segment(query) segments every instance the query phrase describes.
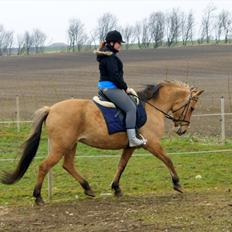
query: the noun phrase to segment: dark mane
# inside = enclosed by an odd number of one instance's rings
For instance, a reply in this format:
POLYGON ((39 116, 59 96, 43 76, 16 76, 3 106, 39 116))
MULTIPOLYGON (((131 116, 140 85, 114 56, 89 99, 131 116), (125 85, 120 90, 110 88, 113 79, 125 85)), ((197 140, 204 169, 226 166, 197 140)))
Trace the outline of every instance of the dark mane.
POLYGON ((142 90, 137 92, 138 96, 141 101, 145 101, 146 103, 146 101, 151 99, 152 98, 156 98, 158 96, 160 88, 163 87, 163 84, 159 83, 161 84, 153 85, 148 85, 142 90))
POLYGON ((142 90, 137 92, 139 99, 145 102, 148 100, 152 99, 150 98, 156 99, 159 93, 160 88, 161 88, 165 86, 173 86, 188 90, 189 92, 190 86, 188 84, 180 81, 175 80, 171 81, 167 80, 160 83, 152 85, 146 85, 145 89, 142 90))

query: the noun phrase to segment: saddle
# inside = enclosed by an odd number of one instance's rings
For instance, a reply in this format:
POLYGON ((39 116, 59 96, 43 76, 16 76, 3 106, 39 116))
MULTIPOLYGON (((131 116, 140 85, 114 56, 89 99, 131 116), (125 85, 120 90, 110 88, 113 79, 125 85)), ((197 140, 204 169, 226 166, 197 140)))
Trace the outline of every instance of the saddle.
MULTIPOLYGON (((93 97, 93 101, 100 105, 101 105, 108 108, 117 108, 118 110, 117 106, 106 97, 101 90, 99 90, 98 95, 93 97)), ((132 89, 131 88, 131 93, 128 94, 132 101, 138 106, 140 103, 137 93, 132 89)))
MULTIPOLYGON (((109 134, 112 134, 118 132, 122 132, 126 131, 125 120, 125 113, 120 109, 105 96, 102 92, 103 91, 98 91, 98 96, 94 96, 93 99, 94 102, 98 107, 101 111, 104 117, 108 130, 109 134)), ((129 93, 129 95, 134 103, 137 105, 136 120, 136 129, 138 129, 144 125, 147 119, 146 112, 142 103, 138 101, 137 93, 134 90, 134 93, 130 95, 129 93)))

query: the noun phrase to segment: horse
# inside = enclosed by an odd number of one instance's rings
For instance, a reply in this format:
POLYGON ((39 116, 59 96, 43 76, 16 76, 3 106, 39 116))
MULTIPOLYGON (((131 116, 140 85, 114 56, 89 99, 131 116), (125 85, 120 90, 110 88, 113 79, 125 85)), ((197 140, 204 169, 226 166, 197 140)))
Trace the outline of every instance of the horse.
MULTIPOLYGON (((43 123, 46 127, 50 146, 50 150, 46 159, 42 161, 39 167, 37 178, 33 193, 36 205, 45 204, 41 194, 41 190, 44 179, 49 170, 63 158, 63 168, 72 176, 77 180, 82 187, 86 195, 94 197, 95 193, 90 186, 87 180, 83 178, 74 165, 77 143, 82 143, 94 147, 102 149, 122 149, 121 157, 111 185, 112 190, 115 196, 120 196, 123 194, 119 184, 121 176, 130 158, 135 150, 142 147, 129 148, 128 143, 128 139, 125 132, 120 132, 109 135, 102 113, 93 101, 89 99, 70 99, 56 103, 50 107, 46 106, 39 109, 35 112, 32 127, 32 131, 27 140, 23 143, 21 157, 15 170, 11 172, 6 172, 1 175, 1 182, 4 184, 12 184, 21 179, 27 170, 31 162, 35 156, 39 145, 43 123)), ((172 120, 176 129, 177 135, 183 135, 189 127, 191 116, 199 97, 204 90, 200 90, 185 83, 178 81, 164 81, 154 85, 148 85, 142 90, 138 92, 138 98, 143 102, 147 116, 147 121, 138 131, 147 139, 147 143, 141 146, 164 163, 170 172, 174 190, 182 192, 180 181, 172 161, 165 152, 160 143, 160 141, 164 133, 164 118, 166 117, 172 120)))

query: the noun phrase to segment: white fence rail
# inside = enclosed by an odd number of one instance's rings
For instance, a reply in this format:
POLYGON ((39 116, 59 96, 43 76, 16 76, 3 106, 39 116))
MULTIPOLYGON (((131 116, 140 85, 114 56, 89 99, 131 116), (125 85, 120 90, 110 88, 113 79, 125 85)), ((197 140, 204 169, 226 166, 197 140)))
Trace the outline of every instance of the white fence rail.
MULTIPOLYGON (((225 116, 231 116, 232 114, 232 113, 225 113, 225 102, 224 97, 221 97, 220 102, 221 112, 219 113, 204 114, 192 115, 192 117, 220 117, 221 127, 221 133, 220 138, 221 136, 221 142, 224 143, 225 143, 226 136, 225 133, 225 116)), ((31 123, 33 122, 28 120, 22 121, 20 119, 20 107, 19 96, 16 96, 16 120, 14 121, 0 121, 0 125, 3 124, 16 124, 17 130, 19 133, 20 131, 20 125, 24 123, 31 123)))

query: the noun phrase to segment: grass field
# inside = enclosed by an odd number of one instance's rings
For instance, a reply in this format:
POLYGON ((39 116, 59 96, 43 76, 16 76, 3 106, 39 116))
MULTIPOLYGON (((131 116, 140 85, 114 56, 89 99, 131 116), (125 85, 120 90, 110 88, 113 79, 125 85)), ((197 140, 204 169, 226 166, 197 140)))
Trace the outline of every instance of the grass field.
MULTIPOLYGON (((182 138, 176 137, 163 139, 162 144, 166 149, 173 161, 179 174, 183 186, 186 191, 203 190, 227 188, 229 189, 232 183, 231 164, 231 152, 199 153, 188 154, 188 152, 207 151, 214 150, 218 151, 223 150, 232 150, 232 140, 227 140, 225 146, 215 139, 205 138, 198 138, 187 136, 182 138), (201 175, 202 179, 196 179, 196 175, 201 175)), ((145 194, 155 192, 167 192, 172 191, 170 177, 168 171, 162 163, 144 150, 142 149, 136 151, 135 156, 131 159, 125 172, 122 178, 122 186, 126 194, 133 195, 145 194)), ((98 196, 102 193, 110 192, 109 186, 111 182, 119 160, 120 151, 110 151, 91 148, 79 143, 77 150, 77 154, 76 165, 79 169, 92 185, 96 191, 98 196)), ((31 193, 35 182, 38 166, 40 162, 47 154, 47 144, 46 131, 44 130, 37 156, 39 158, 34 161, 23 179, 15 185, 11 186, 0 185, 0 204, 24 204, 32 201, 31 193)), ((62 161, 54 169, 53 174, 54 184, 53 193, 53 201, 61 201, 75 199, 76 196, 84 198, 81 187, 62 168, 62 161)), ((24 125, 21 129, 21 133, 17 133, 16 128, 11 126, 2 127, 0 131, 1 140, 0 143, 0 159, 18 158, 16 154, 20 151, 19 146, 29 133, 30 129, 29 125, 24 125)), ((9 170, 15 167, 17 160, 0 162, 0 171, 9 170)), ((45 197, 47 195, 45 183, 44 190, 45 197)))
MULTIPOLYGON (((77 182, 62 169, 62 161, 52 169, 53 191, 52 200, 48 201, 47 190, 47 179, 44 184, 42 193, 47 203, 45 207, 40 208, 34 207, 32 193, 39 164, 47 152, 47 144, 46 131, 44 130, 37 156, 23 178, 16 185, 7 186, 0 183, 0 231, 104 231, 224 231, 231 231, 232 227, 231 218, 232 203, 231 198, 232 175, 231 158, 232 140, 228 139, 223 146, 216 138, 197 138, 192 136, 164 138, 162 142, 173 162, 179 175, 184 192, 180 194, 173 191, 170 177, 168 171, 160 161, 140 148, 130 160, 121 180, 121 186, 125 196, 116 200, 111 193, 110 185, 119 159, 120 151, 110 151, 93 149, 79 143, 76 165, 81 173, 89 182, 97 195, 95 199, 90 199, 83 194, 83 190, 77 182), (209 151, 218 150, 213 153, 205 153, 199 151, 209 151), (198 153, 187 154, 194 151, 198 153)), ((15 158, 19 145, 27 136, 30 130, 29 125, 23 125, 20 133, 16 133, 16 127, 6 126, 0 129, 1 140, 0 145, 0 159, 15 158)), ((0 162, 0 171, 11 170, 15 167, 17 160, 0 162)))

